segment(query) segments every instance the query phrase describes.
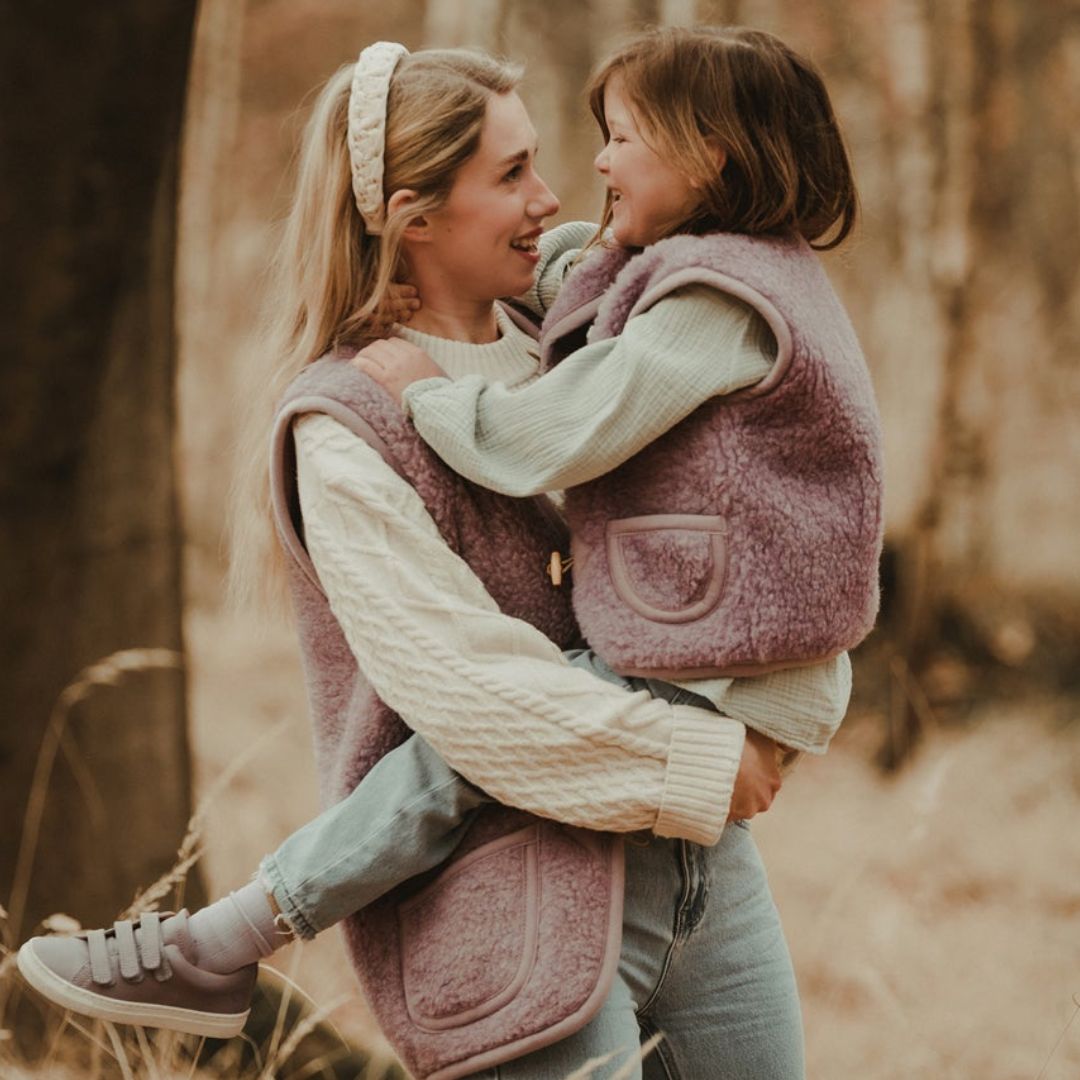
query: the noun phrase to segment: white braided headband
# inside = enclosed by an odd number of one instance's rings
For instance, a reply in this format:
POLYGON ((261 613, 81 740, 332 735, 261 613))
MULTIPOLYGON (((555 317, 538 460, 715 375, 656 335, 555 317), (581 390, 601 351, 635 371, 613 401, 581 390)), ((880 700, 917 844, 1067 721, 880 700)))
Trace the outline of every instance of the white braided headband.
POLYGON ((377 42, 362 50, 354 67, 348 110, 348 142, 352 174, 352 184, 357 207, 364 221, 369 234, 377 235, 381 233, 385 219, 383 184, 387 100, 390 81, 399 59, 409 51, 402 45, 392 42, 377 42))

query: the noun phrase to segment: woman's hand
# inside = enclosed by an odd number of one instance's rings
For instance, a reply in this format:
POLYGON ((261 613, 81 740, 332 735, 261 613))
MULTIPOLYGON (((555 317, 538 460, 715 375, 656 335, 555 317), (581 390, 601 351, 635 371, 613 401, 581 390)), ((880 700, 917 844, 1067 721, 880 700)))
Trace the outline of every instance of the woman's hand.
POLYGON ((748 727, 743 751, 733 790, 728 820, 744 820, 768 810, 781 786, 778 745, 775 741, 748 727))
POLYGON ((446 377, 446 373, 439 367, 423 349, 400 338, 388 338, 375 341, 359 351, 351 362, 382 386, 400 406, 404 390, 413 382, 432 377, 446 377))

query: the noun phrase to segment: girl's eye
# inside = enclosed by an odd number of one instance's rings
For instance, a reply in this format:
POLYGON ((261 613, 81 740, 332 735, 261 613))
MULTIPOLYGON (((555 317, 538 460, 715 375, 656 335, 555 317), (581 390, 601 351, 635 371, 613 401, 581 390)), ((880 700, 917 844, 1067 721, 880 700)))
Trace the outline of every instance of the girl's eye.
POLYGON ((515 181, 521 179, 523 172, 523 166, 519 165, 516 165, 506 173, 503 180, 510 181, 515 181))

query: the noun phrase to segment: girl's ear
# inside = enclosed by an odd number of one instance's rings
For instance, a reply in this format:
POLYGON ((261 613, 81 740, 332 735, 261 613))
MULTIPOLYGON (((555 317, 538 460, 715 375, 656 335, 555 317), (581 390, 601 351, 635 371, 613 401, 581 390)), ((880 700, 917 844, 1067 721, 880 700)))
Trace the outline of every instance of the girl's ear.
POLYGON ((713 138, 707 138, 706 141, 707 152, 712 162, 713 167, 717 176, 723 171, 728 157, 726 149, 720 142, 713 138))
MULTIPOLYGON (((718 177, 723 170, 727 160, 727 153, 724 147, 713 138, 706 138, 706 156, 710 163, 712 169, 715 170, 713 175, 718 177)), ((692 189, 699 191, 707 187, 711 180, 704 180, 697 178, 691 178, 689 182, 692 189)))
MULTIPOLYGON (((410 206, 419 199, 419 194, 413 189, 399 189, 392 194, 387 203, 387 215, 403 212, 407 215, 410 206)), ((424 242, 430 239, 430 227, 426 218, 422 215, 418 215, 409 220, 402 234, 403 239, 415 242, 424 242)))

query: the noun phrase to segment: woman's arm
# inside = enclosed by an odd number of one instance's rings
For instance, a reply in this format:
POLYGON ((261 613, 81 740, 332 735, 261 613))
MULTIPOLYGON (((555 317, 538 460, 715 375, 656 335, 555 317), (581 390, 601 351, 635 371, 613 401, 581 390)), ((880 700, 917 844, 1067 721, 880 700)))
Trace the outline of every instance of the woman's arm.
POLYGON ((657 701, 644 692, 631 694, 567 663, 555 645, 529 624, 503 615, 466 563, 447 548, 418 496, 369 446, 328 416, 305 416, 296 426, 299 486, 307 547, 331 606, 363 671, 379 694, 457 770, 499 801, 575 825, 614 831, 648 830, 708 844, 716 841, 726 820, 743 749, 744 725, 709 711, 657 701))
MULTIPOLYGON (((702 284, 679 289, 628 321, 620 337, 586 345, 530 385, 512 390, 474 375, 453 381, 428 377, 409 386, 402 399, 421 436, 457 472, 486 487, 518 497, 573 486, 609 472, 669 430, 708 399, 754 384, 770 372, 775 356, 775 341, 761 317, 742 301, 702 284)), ((390 341, 372 345, 386 353, 392 371, 395 351, 415 348, 407 343, 390 341)), ((390 389, 385 367, 364 367, 363 352, 358 360, 365 371, 390 389)))

